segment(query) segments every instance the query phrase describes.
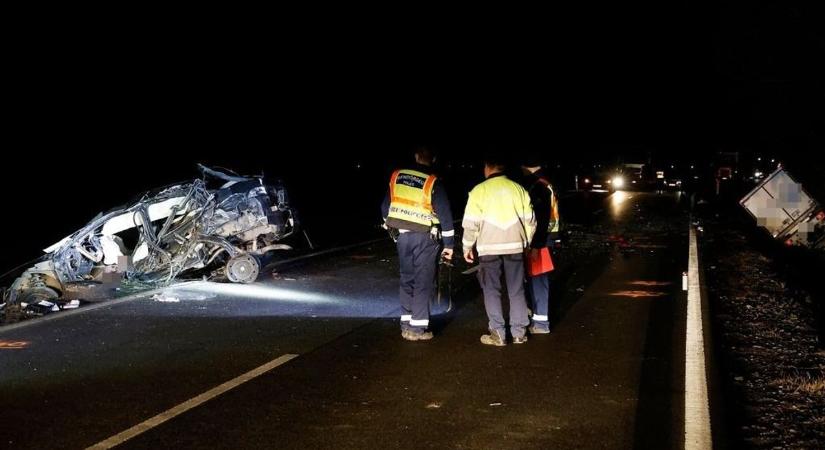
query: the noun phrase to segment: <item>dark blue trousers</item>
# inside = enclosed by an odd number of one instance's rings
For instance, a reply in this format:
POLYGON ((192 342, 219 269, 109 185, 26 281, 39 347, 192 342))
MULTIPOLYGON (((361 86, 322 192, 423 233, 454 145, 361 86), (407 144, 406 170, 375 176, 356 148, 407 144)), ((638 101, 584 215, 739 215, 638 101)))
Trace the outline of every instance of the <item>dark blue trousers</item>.
POLYGON ((487 255, 479 257, 480 268, 478 272, 478 278, 483 291, 485 306, 489 321, 489 330, 497 333, 501 336, 505 336, 506 323, 503 315, 502 298, 502 275, 505 280, 509 299, 510 330, 513 337, 523 337, 529 322, 524 285, 525 267, 522 253, 507 255, 487 255))
POLYGON ((550 284, 550 273, 546 273, 528 278, 527 283, 529 296, 531 301, 532 313, 531 318, 534 326, 540 329, 549 330, 549 306, 550 284))
POLYGON ((401 328, 423 333, 429 325, 429 306, 436 294, 436 282, 438 258, 440 250, 440 245, 432 239, 429 233, 413 232, 400 233, 397 243, 400 269, 400 284, 401 328))

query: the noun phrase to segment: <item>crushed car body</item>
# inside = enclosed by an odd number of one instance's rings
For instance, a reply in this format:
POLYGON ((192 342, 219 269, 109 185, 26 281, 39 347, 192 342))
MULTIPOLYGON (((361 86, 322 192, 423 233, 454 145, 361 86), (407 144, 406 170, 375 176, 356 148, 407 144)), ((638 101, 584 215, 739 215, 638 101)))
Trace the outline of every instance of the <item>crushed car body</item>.
POLYGON ((211 277, 221 277, 236 283, 250 283, 257 278, 260 268, 260 258, 268 252, 291 249, 280 242, 296 232, 298 224, 284 187, 279 183, 272 185, 265 184, 262 176, 243 176, 198 165, 203 177, 145 193, 135 202, 99 215, 80 230, 45 249, 43 258, 17 278, 7 292, 7 301, 11 304, 39 304, 93 296, 95 286, 125 280, 152 284, 167 283, 184 274, 207 274, 211 277))

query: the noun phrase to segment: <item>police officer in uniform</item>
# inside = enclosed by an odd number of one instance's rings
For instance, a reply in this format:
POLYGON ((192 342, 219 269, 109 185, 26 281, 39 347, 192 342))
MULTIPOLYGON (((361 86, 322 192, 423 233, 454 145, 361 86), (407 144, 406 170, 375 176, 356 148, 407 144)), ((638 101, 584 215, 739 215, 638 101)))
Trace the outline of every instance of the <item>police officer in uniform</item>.
POLYGON ((448 198, 442 184, 432 172, 431 167, 435 160, 434 154, 430 147, 422 146, 416 148, 414 153, 416 165, 394 171, 390 179, 388 192, 382 205, 382 212, 387 227, 398 231, 397 247, 399 256, 400 276, 401 331, 404 339, 415 341, 432 339, 433 335, 429 329, 429 306, 436 294, 436 280, 439 255, 448 260, 452 259, 454 242, 453 218, 448 198), (439 233, 443 243, 443 250, 439 239, 439 233))

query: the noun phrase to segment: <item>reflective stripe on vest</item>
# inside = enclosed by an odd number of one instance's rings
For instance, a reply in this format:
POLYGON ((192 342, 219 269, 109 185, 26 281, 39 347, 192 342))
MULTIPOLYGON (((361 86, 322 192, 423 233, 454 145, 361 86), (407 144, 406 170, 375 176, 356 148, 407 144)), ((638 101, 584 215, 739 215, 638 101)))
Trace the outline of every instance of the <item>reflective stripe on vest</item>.
POLYGON ((388 219, 394 219, 419 225, 429 227, 438 222, 434 215, 432 203, 432 191, 437 177, 413 170, 403 169, 394 171, 390 180, 390 205, 388 219))
POLYGON ((553 233, 559 232, 560 226, 560 219, 558 207, 558 200, 552 187, 552 186, 548 180, 544 178, 538 178, 538 182, 542 184, 549 190, 550 194, 551 207, 550 210, 550 219, 548 225, 548 232, 553 233))

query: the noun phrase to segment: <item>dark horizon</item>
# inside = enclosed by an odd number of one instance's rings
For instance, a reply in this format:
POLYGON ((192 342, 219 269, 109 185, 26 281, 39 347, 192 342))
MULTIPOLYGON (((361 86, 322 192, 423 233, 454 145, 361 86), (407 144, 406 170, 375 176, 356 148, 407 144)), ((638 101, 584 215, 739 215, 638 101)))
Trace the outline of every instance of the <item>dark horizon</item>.
MULTIPOLYGON (((549 163, 582 165, 653 159, 688 164, 707 162, 719 151, 769 155, 798 168, 820 167, 825 154, 825 46, 819 5, 776 5, 767 3, 699 3, 646 6, 625 4, 611 10, 575 11, 573 6, 560 7, 540 26, 525 19, 478 24, 439 17, 432 29, 409 29, 395 23, 374 23, 381 33, 358 32, 349 22, 320 21, 297 33, 283 26, 271 47, 211 41, 206 37, 180 48, 176 32, 92 40, 81 45, 83 32, 66 33, 61 39, 31 38, 15 51, 8 111, 5 170, 0 185, 7 194, 7 216, 23 216, 3 224, 13 244, 41 249, 100 212, 155 186, 196 177, 195 162, 225 166, 246 174, 262 170, 296 185, 295 196, 320 197, 332 179, 337 183, 368 172, 376 179, 409 157, 404 150, 410 142, 433 143, 442 151, 442 161, 477 161, 482 150, 492 144, 511 155, 523 151, 545 151, 549 163)), ((364 180, 362 196, 371 200, 377 185, 364 180)), ((11 249, 0 267, 16 259, 11 249)))

